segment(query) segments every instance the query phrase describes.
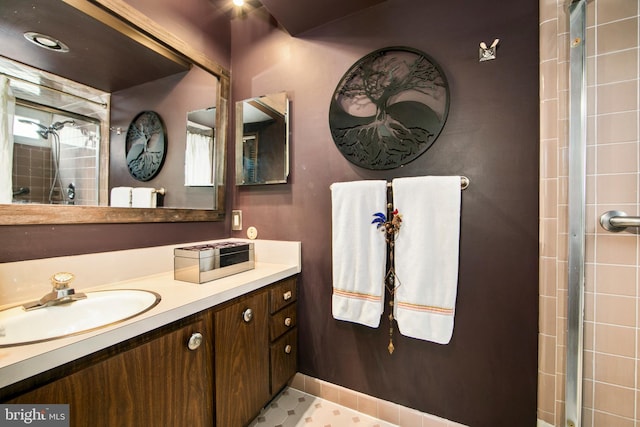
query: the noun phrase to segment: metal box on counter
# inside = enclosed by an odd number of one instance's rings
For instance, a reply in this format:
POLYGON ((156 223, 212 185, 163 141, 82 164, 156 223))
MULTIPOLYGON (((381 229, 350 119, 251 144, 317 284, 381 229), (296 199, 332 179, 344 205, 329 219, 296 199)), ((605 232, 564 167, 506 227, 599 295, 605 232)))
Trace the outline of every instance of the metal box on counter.
POLYGON ((195 283, 202 283, 245 271, 255 268, 254 243, 228 241, 209 244, 178 248, 174 249, 174 279, 195 283))

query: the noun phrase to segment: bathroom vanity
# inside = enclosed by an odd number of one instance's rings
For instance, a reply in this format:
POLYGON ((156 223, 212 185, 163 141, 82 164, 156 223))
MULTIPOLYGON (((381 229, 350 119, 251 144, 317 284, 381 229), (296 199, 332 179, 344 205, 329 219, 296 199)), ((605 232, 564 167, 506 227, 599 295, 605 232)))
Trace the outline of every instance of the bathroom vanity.
POLYGON ((175 281, 169 272, 128 280, 108 287, 146 289, 159 293, 163 299, 156 307, 133 319, 92 332, 32 345, 0 348, 0 403, 65 403, 70 405, 71 426, 118 426, 156 425, 169 426, 242 426, 248 424, 296 372, 297 342, 296 312, 297 275, 300 271, 300 244, 296 242, 269 242, 265 245, 256 241, 256 269, 203 284, 175 281), (288 257, 274 258, 272 243, 276 246, 291 243, 291 247, 279 246, 288 257))

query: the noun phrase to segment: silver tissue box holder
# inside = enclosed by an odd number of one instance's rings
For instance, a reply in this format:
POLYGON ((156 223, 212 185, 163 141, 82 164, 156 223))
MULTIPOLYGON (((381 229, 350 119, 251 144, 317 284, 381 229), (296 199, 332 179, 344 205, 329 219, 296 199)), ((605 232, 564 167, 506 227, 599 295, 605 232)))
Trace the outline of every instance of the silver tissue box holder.
POLYGON ((229 241, 174 249, 174 279, 199 284, 242 272, 255 268, 254 243, 229 241))

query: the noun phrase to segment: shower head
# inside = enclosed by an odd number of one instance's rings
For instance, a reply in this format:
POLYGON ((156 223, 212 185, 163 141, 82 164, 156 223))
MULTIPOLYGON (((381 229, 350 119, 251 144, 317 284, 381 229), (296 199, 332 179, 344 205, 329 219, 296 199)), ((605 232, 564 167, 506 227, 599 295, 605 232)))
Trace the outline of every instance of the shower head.
POLYGON ((50 133, 56 134, 57 131, 61 129, 66 125, 75 126, 75 121, 71 120, 61 121, 56 122, 47 127, 37 122, 29 120, 23 119, 19 119, 20 122, 25 123, 31 124, 36 126, 40 129, 36 131, 43 139, 48 139, 50 133))
POLYGON ((37 134, 44 139, 48 139, 48 137, 50 129, 39 123, 34 121, 23 119, 19 119, 19 122, 25 123, 37 126, 39 129, 35 132, 39 133, 37 134))
POLYGON ((40 130, 45 131, 47 130, 47 127, 37 122, 25 119, 19 119, 19 122, 30 124, 37 126, 40 130))
POLYGON ((61 129, 66 125, 75 126, 75 121, 73 120, 67 120, 61 122, 59 121, 52 124, 51 125, 49 128, 49 130, 53 130, 57 131, 61 129))

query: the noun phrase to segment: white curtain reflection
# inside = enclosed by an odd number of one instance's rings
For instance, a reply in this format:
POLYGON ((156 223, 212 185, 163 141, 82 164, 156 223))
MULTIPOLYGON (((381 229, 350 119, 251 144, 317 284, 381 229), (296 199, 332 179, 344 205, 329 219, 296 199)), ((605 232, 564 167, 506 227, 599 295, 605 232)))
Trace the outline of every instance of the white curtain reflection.
POLYGON ((185 158, 185 186, 200 186, 213 185, 213 137, 194 132, 187 130, 187 134, 185 158))
POLYGON ((12 187, 13 142, 13 123, 15 111, 15 99, 9 86, 9 80, 4 76, 0 76, 0 203, 11 203, 13 198, 12 187))

